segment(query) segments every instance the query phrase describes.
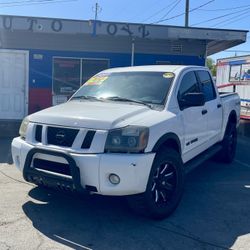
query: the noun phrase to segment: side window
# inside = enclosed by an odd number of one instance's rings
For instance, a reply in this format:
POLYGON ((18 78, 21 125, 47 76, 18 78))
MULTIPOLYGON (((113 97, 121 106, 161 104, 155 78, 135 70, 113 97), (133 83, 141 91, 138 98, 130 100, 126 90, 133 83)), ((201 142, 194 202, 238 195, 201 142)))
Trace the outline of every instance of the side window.
POLYGON ((197 79, 195 74, 192 70, 191 72, 186 73, 182 79, 180 85, 178 93, 178 100, 182 100, 180 99, 187 93, 199 93, 200 91, 197 79))
POLYGON ((211 78, 209 73, 208 72, 204 70, 199 70, 201 71, 197 71, 198 76, 201 83, 202 92, 204 93, 205 97, 205 101, 207 102, 216 98, 216 93, 214 87, 214 85, 211 78))

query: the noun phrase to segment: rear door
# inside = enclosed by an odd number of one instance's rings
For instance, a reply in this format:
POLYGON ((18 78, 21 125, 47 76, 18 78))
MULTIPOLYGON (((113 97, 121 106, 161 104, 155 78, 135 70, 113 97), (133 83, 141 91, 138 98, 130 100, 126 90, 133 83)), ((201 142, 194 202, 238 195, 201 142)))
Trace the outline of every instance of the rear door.
POLYGON ((27 74, 28 60, 28 56, 27 52, 23 51, 7 50, 0 50, 0 119, 11 119, 20 120, 26 115, 27 111, 27 85, 28 78, 27 74))
POLYGON ((222 107, 221 100, 215 89, 214 84, 210 75, 208 71, 204 70, 198 70, 196 72, 200 83, 200 87, 205 97, 205 107, 204 111, 206 112, 207 120, 207 132, 208 146, 210 146, 217 142, 220 138, 221 137, 222 123, 222 107))
POLYGON ((185 72, 180 82, 180 85, 178 91, 177 98, 179 103, 180 109, 180 113, 182 121, 184 125, 184 145, 183 150, 184 156, 184 160, 188 160, 194 156, 192 155, 196 155, 204 149, 200 146, 207 141, 207 116, 203 114, 204 106, 194 106, 186 108, 181 108, 180 101, 182 97, 187 93, 199 93, 201 92, 198 80, 196 75, 194 71, 190 71, 186 73, 185 72))

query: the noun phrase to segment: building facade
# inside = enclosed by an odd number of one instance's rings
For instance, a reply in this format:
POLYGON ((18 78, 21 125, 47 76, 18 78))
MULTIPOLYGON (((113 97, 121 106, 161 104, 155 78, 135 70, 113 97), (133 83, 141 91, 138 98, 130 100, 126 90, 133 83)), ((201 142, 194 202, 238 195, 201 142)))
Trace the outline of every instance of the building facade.
POLYGON ((224 30, 195 28, 188 28, 172 26, 152 25, 128 23, 120 23, 96 21, 84 21, 60 19, 12 16, 0 16, 0 119, 21 119, 26 115, 56 104, 64 102, 88 79, 93 75, 106 68, 136 65, 171 64, 205 65, 206 56, 245 42, 247 31, 224 30))

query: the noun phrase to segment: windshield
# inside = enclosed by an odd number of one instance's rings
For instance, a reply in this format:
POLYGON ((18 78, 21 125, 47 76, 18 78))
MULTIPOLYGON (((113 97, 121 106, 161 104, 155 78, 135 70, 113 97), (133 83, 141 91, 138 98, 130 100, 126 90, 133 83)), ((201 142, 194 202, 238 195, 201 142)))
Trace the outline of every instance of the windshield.
POLYGON ((110 100, 128 100, 159 105, 163 105, 171 85, 171 83, 174 77, 174 74, 169 72, 121 72, 119 73, 100 73, 96 75, 87 81, 75 94, 72 99, 83 97, 93 97, 102 99, 102 98, 110 100))

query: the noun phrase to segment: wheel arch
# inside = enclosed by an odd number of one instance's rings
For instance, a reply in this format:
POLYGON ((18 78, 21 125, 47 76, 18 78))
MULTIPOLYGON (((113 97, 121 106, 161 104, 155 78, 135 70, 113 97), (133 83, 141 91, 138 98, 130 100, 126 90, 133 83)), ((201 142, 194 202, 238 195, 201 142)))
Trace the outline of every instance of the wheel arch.
POLYGON ((225 125, 223 136, 224 139, 227 129, 228 125, 231 124, 231 123, 236 125, 237 123, 237 115, 235 110, 232 110, 229 115, 227 121, 225 125))
POLYGON ((170 147, 174 149, 181 155, 181 145, 180 141, 178 137, 175 133, 166 133, 158 139, 158 140, 154 146, 152 150, 152 152, 157 152, 160 148, 165 147, 170 147))
POLYGON ((227 124, 230 123, 238 124, 237 123, 237 115, 235 110, 232 110, 229 115, 227 124))

